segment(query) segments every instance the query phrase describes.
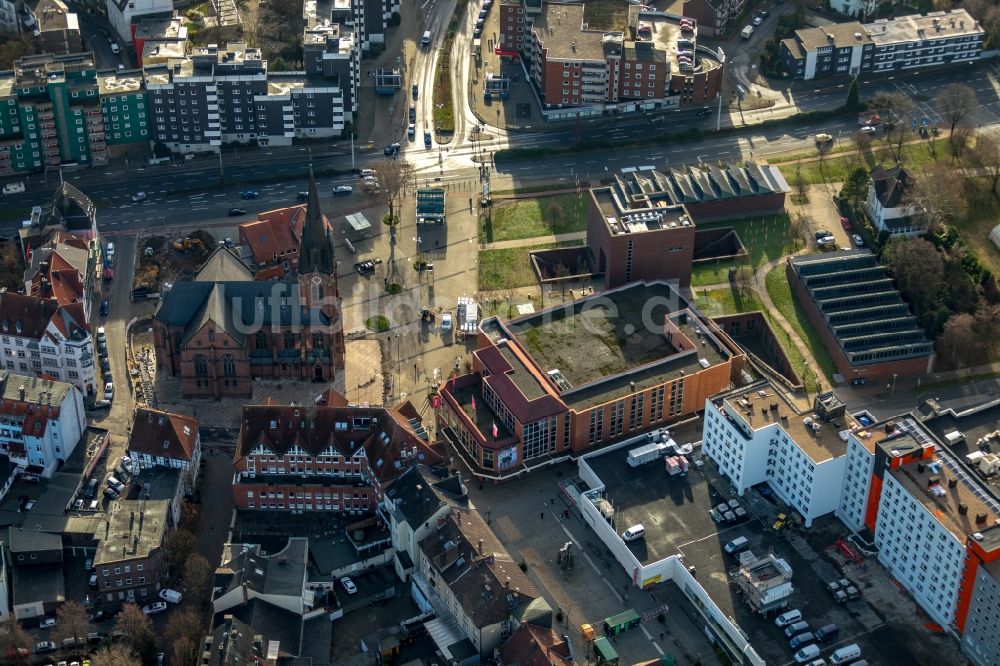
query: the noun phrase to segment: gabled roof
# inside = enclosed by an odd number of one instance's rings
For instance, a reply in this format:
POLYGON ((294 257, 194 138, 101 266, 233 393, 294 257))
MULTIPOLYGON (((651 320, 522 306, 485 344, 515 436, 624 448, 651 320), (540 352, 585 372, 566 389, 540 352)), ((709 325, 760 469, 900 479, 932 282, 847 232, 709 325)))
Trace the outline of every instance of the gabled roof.
POLYGON ((136 412, 126 449, 156 457, 160 456, 177 460, 192 461, 198 439, 198 420, 192 417, 148 408, 140 408, 136 412))
POLYGON ((871 172, 872 185, 877 199, 884 208, 895 208, 899 207, 907 191, 913 185, 913 179, 900 164, 888 169, 880 163, 871 172))
POLYGON ((563 666, 575 663, 567 641, 550 628, 543 627, 530 624, 523 624, 500 646, 501 663, 520 666, 563 666))
POLYGON ((254 261, 261 265, 298 253, 302 227, 306 216, 306 206, 300 205, 259 213, 256 221, 239 225, 240 236, 250 248, 254 261))
POLYGON ((49 224, 63 225, 68 231, 83 231, 92 229, 95 223, 96 215, 96 206, 90 198, 72 184, 64 181, 54 193, 49 224))
POLYGON ((219 246, 212 253, 196 273, 194 280, 201 282, 227 282, 254 281, 254 273, 232 250, 223 246, 219 246))
POLYGON ((178 282, 161 300, 156 319, 169 327, 182 326, 185 330, 183 339, 185 343, 210 321, 240 343, 246 338, 246 331, 259 327, 285 327, 297 324, 304 326, 329 326, 329 316, 319 309, 303 309, 298 282, 288 280, 260 282, 178 282))
POLYGON ((372 471, 382 483, 387 483, 401 474, 410 466, 419 463, 437 463, 440 457, 421 438, 412 422, 394 408, 345 406, 342 399, 331 399, 328 406, 315 406, 310 409, 300 406, 281 405, 269 400, 262 405, 245 405, 235 455, 237 459, 245 457, 259 446, 276 456, 282 456, 297 445, 308 455, 317 456, 328 450, 330 455, 351 457, 363 450, 372 471))
POLYGON ((0 295, 0 333, 36 339, 40 339, 43 335, 59 306, 55 299, 16 294, 3 291, 0 295))
POLYGON ((474 626, 481 628, 491 626, 512 618, 521 623, 536 621, 544 623, 547 616, 551 620, 551 611, 532 582, 513 560, 478 512, 455 511, 448 516, 443 525, 420 542, 420 547, 463 608, 474 626))

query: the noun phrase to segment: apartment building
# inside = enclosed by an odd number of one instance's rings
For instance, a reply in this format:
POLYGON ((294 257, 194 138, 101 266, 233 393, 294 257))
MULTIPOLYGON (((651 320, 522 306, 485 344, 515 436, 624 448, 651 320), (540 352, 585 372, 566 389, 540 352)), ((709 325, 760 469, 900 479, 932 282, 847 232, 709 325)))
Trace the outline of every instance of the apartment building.
POLYGON ((489 317, 480 324, 470 373, 443 381, 434 400, 440 433, 478 477, 496 480, 511 478, 553 459, 629 437, 703 410, 707 397, 728 389, 745 365, 745 355, 726 334, 679 296, 674 287, 664 282, 637 282, 508 322, 489 317))
POLYGON ((46 54, 23 57, 16 62, 14 71, 0 72, 0 175, 56 168, 61 164, 105 164, 109 156, 109 146, 146 144, 150 137, 145 105, 145 94, 138 76, 97 74, 92 52, 58 56, 46 54))
POLYGON ((701 106, 715 99, 720 90, 723 64, 712 51, 697 45, 697 28, 676 18, 642 13, 640 5, 630 5, 626 24, 609 30, 587 28, 585 4, 543 3, 540 13, 532 22, 529 55, 531 76, 546 109, 569 107, 612 105, 626 110, 701 106))
POLYGON ((94 394, 96 387, 93 344, 81 302, 60 306, 55 299, 8 293, 0 293, 0 351, 6 369, 23 374, 43 375, 73 385, 86 395, 94 394))
POLYGON ((29 473, 50 477, 71 455, 80 441, 87 426, 82 394, 72 384, 2 371, 0 375, 0 454, 7 456, 12 464, 29 473))
POLYGON ((118 500, 107 514, 103 531, 99 529, 96 536, 99 541, 93 563, 102 604, 116 606, 126 603, 145 604, 155 600, 165 575, 164 550, 164 540, 169 524, 170 500, 118 500))
POLYGON ((182 19, 175 13, 173 16, 160 18, 146 18, 140 19, 135 29, 133 41, 138 64, 140 68, 147 64, 152 64, 152 59, 159 57, 164 59, 169 53, 182 58, 185 54, 188 36, 187 26, 183 24, 182 19))
POLYGON ((331 511, 355 514, 372 512, 383 498, 385 486, 415 464, 438 462, 438 455, 428 447, 428 435, 421 425, 419 416, 409 402, 395 408, 350 406, 343 396, 331 390, 324 394, 322 405, 309 408, 268 402, 244 407, 234 460, 233 496, 236 507, 241 509, 298 512, 331 511))
MULTIPOLYGON (((306 205, 297 205, 258 213, 255 221, 238 225, 239 244, 249 252, 248 260, 253 268, 255 279, 260 280, 282 279, 297 270, 299 258, 302 233, 306 217, 306 205)), ((322 222, 328 233, 332 233, 332 228, 327 217, 322 214, 322 222)))
MULTIPOLYGON (((64 307, 78 303, 82 304, 81 314, 88 318, 91 308, 97 259, 97 244, 85 238, 59 231, 51 233, 45 241, 30 249, 30 262, 24 274, 24 286, 26 294, 37 298, 54 299, 58 305, 64 307)), ((80 222, 85 223, 84 217, 80 222)))
POLYGON ((786 259, 786 274, 793 292, 822 339, 840 374, 849 379, 891 380, 895 376, 910 377, 933 372, 935 357, 933 343, 928 340, 888 275, 885 267, 879 264, 875 255, 866 249, 841 251, 786 259))
POLYGON ((975 666, 989 666, 1000 663, 1000 563, 994 561, 977 568, 970 597, 968 618, 961 640, 962 651, 975 666))
POLYGON ((120 40, 122 46, 133 43, 137 25, 143 18, 170 18, 173 14, 173 0, 106 0, 107 17, 109 22, 120 40))
POLYGON ((703 36, 722 38, 725 32, 735 27, 732 21, 742 13, 747 0, 675 0, 664 9, 666 13, 693 19, 697 21, 699 33, 703 36))
POLYGON ((925 68, 974 61, 980 57, 985 33, 979 23, 964 9, 955 9, 947 12, 939 11, 921 15, 910 15, 863 24, 854 21, 795 31, 795 36, 781 41, 781 54, 785 69, 795 78, 810 79, 828 76, 854 76, 863 72, 886 72, 917 68, 925 68))
POLYGON ((844 405, 831 393, 818 395, 810 412, 801 412, 772 384, 763 382, 709 399, 706 404, 703 434, 703 452, 716 462, 721 473, 731 480, 739 496, 757 484, 766 482, 779 497, 801 515, 807 528, 816 519, 838 509, 846 463, 847 431, 855 424, 845 413, 844 405))
MULTIPOLYGON (((148 65, 143 69, 154 122, 153 139, 178 152, 213 151, 225 141, 255 141, 260 145, 289 145, 294 137, 315 138, 339 136, 350 117, 350 111, 345 106, 345 89, 337 77, 312 80, 300 73, 278 73, 269 75, 260 51, 243 43, 231 43, 221 50, 213 45, 194 49, 186 59, 169 60, 165 65, 148 65)), ((339 45, 339 37, 323 42, 339 45)), ((349 89, 350 78, 342 82, 349 89)))
POLYGON ((179 470, 185 492, 192 492, 197 481, 201 456, 201 444, 197 418, 159 410, 142 407, 136 410, 128 436, 127 451, 133 462, 133 472, 158 468, 163 468, 179 470))
POLYGON ((732 393, 711 401, 706 414, 703 444, 705 453, 717 463, 721 472, 743 490, 759 478, 803 516, 807 526, 816 518, 832 511, 852 531, 869 530, 878 548, 878 560, 914 598, 934 622, 962 634, 972 632, 962 645, 983 658, 984 637, 998 635, 997 614, 984 609, 992 589, 989 579, 1000 556, 1000 501, 965 465, 938 442, 926 427, 909 415, 862 427, 841 416, 826 419, 818 407, 804 432, 790 432, 797 417, 783 417, 781 405, 773 409, 781 394, 768 388, 752 387, 748 393, 732 393), (798 464, 803 455, 813 458, 818 437, 835 432, 839 444, 830 438, 824 468, 798 464), (772 420, 775 412, 780 426, 751 427, 754 419, 772 420), (769 467, 763 475, 756 471, 765 465, 769 467))
MULTIPOLYGON (((320 18, 318 14, 309 14, 313 3, 306 3, 304 11, 307 21, 303 33, 303 59, 305 75, 318 86, 324 81, 338 84, 343 93, 343 106, 349 116, 357 112, 357 92, 360 85, 360 65, 361 51, 369 48, 370 44, 362 46, 365 37, 353 29, 353 24, 345 13, 339 22, 333 9, 320 18)), ((383 20, 379 11, 378 20, 381 26, 383 20)), ((317 8, 325 3, 316 2, 317 8)), ((399 11, 397 2, 394 11, 399 11)), ((349 0, 354 4, 360 0, 349 0)), ((377 0, 381 3, 387 0, 377 0)), ((390 6, 388 1, 384 6, 390 6)))
MULTIPOLYGON (((420 542, 421 553, 419 569, 421 589, 449 612, 459 629, 482 657, 490 657, 518 626, 533 625, 550 628, 554 619, 552 610, 534 585, 509 554, 477 511, 463 512, 456 509, 437 523, 435 530, 420 542)), ((458 658, 445 655, 449 661, 458 658)))

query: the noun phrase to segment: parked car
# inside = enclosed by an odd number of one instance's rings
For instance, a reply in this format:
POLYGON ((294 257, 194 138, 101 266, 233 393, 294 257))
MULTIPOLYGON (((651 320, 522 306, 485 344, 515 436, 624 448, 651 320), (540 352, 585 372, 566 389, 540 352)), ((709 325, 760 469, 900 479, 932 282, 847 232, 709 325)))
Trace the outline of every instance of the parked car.
POLYGON ((246 215, 246 211, 245 209, 233 207, 234 208, 229 208, 228 212, 228 216, 233 217, 246 215))
POLYGON ((366 168, 361 170, 359 174, 362 178, 373 177, 377 176, 376 170, 370 168, 366 168))
POLYGON ((113 400, 114 393, 114 389, 113 382, 110 381, 105 384, 104 393, 104 400, 113 400))
POLYGON ((814 238, 818 241, 826 237, 832 237, 832 233, 823 229, 821 229, 814 232, 814 238))
POLYGON ((77 498, 74 503, 73 508, 76 512, 82 510, 84 504, 84 500, 81 498, 77 498))
POLYGON ((98 578, 96 574, 90 574, 88 584, 92 588, 96 588, 98 585, 98 578))
POLYGON ((824 133, 820 133, 815 135, 815 139, 816 143, 821 144, 833 143, 833 138, 830 134, 824 133))
POLYGON ((16 660, 20 658, 28 657, 30 653, 26 648, 16 647, 9 647, 7 650, 7 657, 12 660, 16 660))
POLYGON ((799 634, 790 639, 789 646, 792 650, 797 650, 805 645, 815 641, 815 636, 810 632, 806 632, 799 634))
POLYGON ((802 620, 803 616, 800 610, 796 609, 792 609, 780 615, 775 619, 775 623, 779 628, 783 628, 789 625, 802 620))
POLYGON ((165 588, 160 590, 159 594, 159 598, 170 603, 177 604, 181 603, 182 597, 182 593, 171 589, 165 588))
POLYGON ((354 594, 357 592, 357 588, 354 582, 348 577, 344 577, 340 579, 342 585, 348 594, 354 594))
POLYGON ((3 188, 3 194, 6 195, 16 194, 25 192, 25 184, 19 181, 5 184, 3 188))
POLYGON ((625 530, 622 534, 623 540, 628 541, 635 540, 643 537, 645 533, 645 529, 643 525, 637 524, 625 530))
POLYGON ((812 643, 807 645, 796 652, 793 656, 795 662, 800 663, 810 662, 818 657, 821 651, 819 647, 812 643))
POLYGON ((36 643, 36 654, 42 654, 55 651, 57 649, 56 644, 52 641, 43 641, 36 643))
POLYGON ((407 135, 410 140, 415 140, 415 123, 410 123, 407 128, 407 135))
POLYGON ((353 191, 353 187, 346 185, 339 185, 334 188, 334 196, 346 196, 350 195, 353 191))
POLYGON ((430 131, 424 130, 424 143, 426 148, 432 148, 432 136, 430 131))
POLYGON ((730 541, 724 545, 724 551, 729 555, 735 554, 745 549, 749 546, 749 541, 744 535, 730 541))
POLYGON ((100 317, 104 317, 108 316, 109 310, 109 302, 106 300, 102 300, 100 307, 100 317))
POLYGON ((418 84, 414 83, 411 87, 411 93, 412 97, 414 100, 418 99, 418 92, 419 94, 418 84))
POLYGON ((109 500, 113 500, 117 499, 121 494, 113 488, 109 487, 106 487, 103 492, 104 496, 108 498, 109 500))
POLYGON ((759 16, 758 16, 753 19, 752 23, 755 27, 759 26, 763 23, 764 19, 763 17, 759 16))
POLYGON ((874 134, 877 132, 877 128, 870 125, 861 126, 859 131, 866 134, 874 134))
POLYGON ((138 191, 131 196, 131 201, 134 203, 142 202, 147 198, 147 194, 142 191, 138 191))
POLYGON ((142 612, 149 615, 160 613, 166 611, 168 608, 168 604, 163 601, 157 601, 142 607, 142 612))
POLYGON ((866 383, 866 378, 864 378, 858 377, 860 378, 855 378, 851 380, 852 385, 858 386, 865 385, 866 383))
POLYGON ((447 311, 442 314, 441 323, 441 331, 444 332, 450 331, 452 327, 452 313, 447 311))
POLYGON ((398 143, 393 143, 393 144, 386 146, 383 151, 385 156, 390 157, 395 157, 399 152, 402 146, 398 143))
POLYGON ((25 500, 21 504, 19 511, 20 512, 26 513, 31 511, 35 505, 36 501, 29 499, 25 496, 25 500))
POLYGON ((851 234, 851 238, 855 245, 860 248, 865 246, 864 239, 858 234, 851 234))
POLYGON ((45 629, 49 629, 56 626, 56 619, 51 617, 45 617, 40 621, 39 628, 44 630, 45 629))
POLYGON ((841 216, 840 219, 840 223, 842 227, 846 230, 850 231, 852 229, 852 225, 848 218, 841 216))
POLYGON ((784 630, 785 637, 790 639, 799 634, 809 631, 811 628, 808 622, 800 621, 787 626, 784 630))
POLYGON ((836 638, 839 633, 839 627, 835 624, 831 623, 818 628, 814 633, 817 641, 822 642, 830 641, 836 638))
POLYGON ((89 408, 89 409, 94 411, 111 407, 112 404, 111 401, 102 399, 94 402, 89 408))
POLYGON ((360 275, 368 275, 374 273, 377 265, 381 264, 382 260, 379 258, 375 258, 356 263, 355 268, 360 275))

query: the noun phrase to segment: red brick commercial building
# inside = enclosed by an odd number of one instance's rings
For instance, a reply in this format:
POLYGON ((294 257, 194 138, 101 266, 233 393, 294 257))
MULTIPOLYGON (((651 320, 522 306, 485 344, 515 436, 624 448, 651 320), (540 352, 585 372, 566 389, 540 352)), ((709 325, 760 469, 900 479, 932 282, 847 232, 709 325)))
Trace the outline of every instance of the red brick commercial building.
POLYGON ((310 176, 309 195, 295 279, 255 282, 244 267, 235 266, 231 280, 214 272, 210 281, 178 282, 162 299, 153 324, 158 365, 174 376, 181 377, 184 396, 251 396, 253 378, 284 378, 330 382, 344 363, 344 344, 340 300, 332 241, 321 214, 314 180, 310 176))
MULTIPOLYGON (((505 31, 501 41, 505 49, 520 43, 530 64, 530 73, 546 108, 613 105, 627 111, 639 108, 679 108, 705 105, 715 100, 720 91, 723 78, 723 66, 713 52, 697 45, 697 27, 660 15, 642 14, 640 5, 630 5, 626 25, 603 31, 588 27, 585 4, 543 3, 537 17, 531 23, 530 40, 509 36, 505 31)), ((528 18, 528 5, 522 6, 519 14, 512 5, 501 5, 501 27, 521 25, 515 21, 528 18)))
POLYGON ((877 258, 867 250, 846 250, 827 254, 792 257, 787 260, 786 273, 793 292, 821 337, 839 372, 845 379, 890 380, 894 377, 912 377, 933 372, 935 357, 933 343, 928 340, 877 258))
POLYGON ((731 386, 745 365, 745 356, 735 343, 709 319, 701 315, 664 282, 634 283, 506 323, 492 317, 481 324, 473 357, 473 373, 444 381, 435 400, 439 433, 481 479, 506 480, 564 456, 577 454, 603 444, 635 436, 703 410, 706 398, 731 386))
POLYGON ((351 407, 342 395, 330 390, 317 407, 280 405, 270 400, 261 405, 245 405, 234 460, 233 495, 236 509, 271 510, 294 512, 332 511, 354 514, 371 512, 381 500, 384 487, 414 464, 436 464, 441 458, 427 443, 428 436, 415 409, 408 402, 395 407, 351 407))

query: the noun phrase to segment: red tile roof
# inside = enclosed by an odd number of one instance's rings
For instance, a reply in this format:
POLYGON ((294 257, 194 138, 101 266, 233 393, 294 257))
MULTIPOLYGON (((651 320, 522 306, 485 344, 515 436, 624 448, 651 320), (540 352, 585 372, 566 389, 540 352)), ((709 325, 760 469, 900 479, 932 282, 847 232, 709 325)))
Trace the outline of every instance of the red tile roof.
POLYGON ((198 438, 198 420, 192 417, 164 411, 145 408, 139 408, 136 413, 129 437, 127 450, 147 454, 155 457, 160 456, 189 462, 193 459, 198 438))
POLYGON ((49 323, 57 311, 59 306, 56 300, 5 292, 0 294, 0 332, 36 339, 41 339, 49 323))
MULTIPOLYGON (((276 260, 291 259, 294 263, 298 258, 303 226, 306 219, 307 206, 303 204, 259 213, 257 221, 239 225, 239 235, 242 242, 250 247, 255 263, 266 264, 276 260)), ((323 222, 328 229, 332 229, 327 218, 323 215, 323 222)))
POLYGON ((500 647, 501 662, 505 664, 516 664, 520 666, 564 666, 575 663, 571 656, 569 647, 566 641, 554 631, 549 628, 528 624, 523 624, 500 647))

